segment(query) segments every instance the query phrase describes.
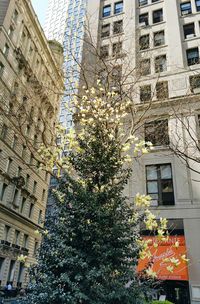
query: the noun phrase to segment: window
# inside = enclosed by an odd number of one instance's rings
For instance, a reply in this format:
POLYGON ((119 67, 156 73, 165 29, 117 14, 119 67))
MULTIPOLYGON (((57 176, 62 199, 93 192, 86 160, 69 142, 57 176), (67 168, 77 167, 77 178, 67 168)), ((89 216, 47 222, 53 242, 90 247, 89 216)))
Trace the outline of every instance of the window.
POLYGON ((162 9, 158 9, 160 10, 153 11, 153 21, 154 25, 156 23, 158 23, 163 21, 163 10, 162 9))
POLYGON ((1 61, 0 64, 0 77, 4 76, 3 75, 3 74, 5 67, 1 61))
POLYGON ((184 38, 187 39, 191 38, 195 36, 195 30, 194 23, 189 23, 191 24, 187 24, 183 26, 184 34, 184 38))
POLYGON ((189 1, 190 2, 185 2, 180 4, 181 13, 182 17, 183 15, 187 15, 192 13, 191 2, 189 1))
POLYGON ((145 86, 140 87, 140 101, 144 102, 152 100, 151 99, 151 85, 143 85, 145 86))
POLYGON ((123 20, 118 20, 120 21, 115 21, 113 25, 113 34, 118 34, 123 32, 123 20))
POLYGON ((192 75, 194 76, 190 76, 190 79, 189 77, 191 91, 194 92, 192 91, 198 88, 200 88, 200 75, 192 75))
POLYGON ((9 241, 9 235, 11 227, 7 225, 5 225, 4 230, 4 239, 5 241, 9 241))
POLYGON ((13 18, 14 22, 17 22, 18 18, 18 14, 19 15, 17 10, 15 9, 13 14, 13 18))
POLYGON ((5 140, 8 132, 8 128, 7 125, 4 124, 1 131, 1 139, 5 140))
POLYGON ((8 31, 8 36, 12 39, 14 33, 14 29, 11 25, 8 31))
POLYGON ((43 190, 42 197, 42 201, 44 201, 46 197, 46 192, 44 188, 43 190))
POLYGON ((104 38, 105 37, 109 37, 110 35, 110 24, 104 24, 106 25, 102 25, 101 33, 101 37, 104 38))
POLYGON ((33 213, 34 205, 33 203, 30 204, 29 213, 29 218, 31 218, 33 213))
POLYGON ((118 56, 122 55, 122 42, 116 42, 118 43, 114 43, 112 47, 112 52, 113 56, 118 56))
POLYGON ((161 82, 157 82, 156 85, 156 95, 157 99, 162 100, 166 99, 170 96, 167 95, 169 95, 168 90, 168 83, 167 81, 163 81, 161 82))
POLYGON ((139 4, 139 6, 143 6, 148 4, 148 0, 138 0, 139 4))
POLYGON ((171 165, 169 164, 163 164, 159 165, 154 165, 146 166, 146 170, 147 190, 147 194, 149 194, 152 198, 155 201, 160 205, 174 205, 174 192, 173 187, 172 172, 171 165))
POLYGON ((160 73, 166 71, 167 69, 166 55, 162 55, 155 58, 155 71, 156 73, 160 73))
POLYGON ((3 50, 3 55, 4 53, 5 57, 7 57, 9 53, 9 49, 10 49, 7 43, 6 43, 3 50))
POLYGON ((35 194, 37 189, 37 183, 38 182, 34 181, 33 188, 33 194, 35 194))
POLYGON ((1 192, 0 200, 3 201, 4 199, 5 193, 8 186, 7 184, 3 183, 2 187, 1 192))
POLYGON ((102 17, 107 17, 111 15, 111 5, 107 5, 103 7, 102 17))
POLYGON ((21 203, 20 212, 23 213, 24 212, 25 202, 26 204, 26 199, 27 198, 23 197, 21 203))
POLYGON ((11 283, 13 282, 15 273, 15 269, 16 261, 15 260, 11 260, 10 263, 10 265, 8 275, 8 282, 11 283))
POLYGON ((22 285, 23 280, 25 271, 25 267, 23 263, 20 263, 18 276, 17 283, 17 287, 21 287, 22 285))
POLYGON ((5 258, 0 257, 0 281, 2 281, 2 271, 4 266, 5 258))
POLYGON ((11 167, 12 161, 12 159, 10 158, 8 158, 5 171, 8 173, 9 173, 11 167))
POLYGON ((112 85, 114 86, 118 86, 120 84, 122 76, 122 65, 117 66, 113 67, 111 75, 112 79, 112 85))
POLYGON ((26 234, 24 234, 23 241, 23 246, 21 247, 25 248, 28 248, 28 239, 30 237, 26 234))
POLYGON ((148 17, 149 19, 148 14, 149 13, 147 13, 139 15, 139 23, 140 25, 144 25, 147 26, 149 24, 148 17))
POLYGON ((19 190, 17 189, 14 190, 13 200, 13 204, 15 207, 19 207, 19 202, 20 204, 19 199, 19 190))
POLYGON ((26 157, 26 145, 22 145, 22 151, 21 155, 23 159, 26 157))
POLYGON ((149 34, 147 35, 141 36, 139 40, 139 42, 140 50, 144 50, 149 48, 150 45, 149 34))
POLYGON ((13 244, 18 245, 19 245, 20 235, 20 231, 16 230, 15 231, 14 237, 13 244))
POLYGON ((27 173, 26 178, 25 184, 27 188, 29 187, 30 179, 30 175, 28 174, 27 173))
POLYGON ((123 1, 121 1, 114 4, 114 14, 118 14, 123 12, 123 1))
POLYGON ((109 46, 107 45, 105 45, 101 47, 100 50, 100 57, 103 59, 108 57, 109 55, 109 46))
POLYGON ((156 46, 160 46, 165 44, 165 40, 164 31, 160 31, 155 33, 154 34, 154 44, 155 48, 156 46))
POLYGON ((143 59, 145 60, 141 60, 140 65, 140 74, 143 76, 149 75, 151 72, 151 64, 150 59, 143 59))
POLYGON ((39 213, 38 220, 38 224, 41 224, 42 222, 42 210, 40 210, 39 213))
POLYGON ((188 66, 195 65, 193 64, 198 64, 199 62, 199 52, 198 47, 190 49, 189 48, 186 52, 187 56, 187 62, 188 66))
POLYGON ((12 148, 15 149, 16 149, 18 141, 18 137, 15 135, 14 135, 12 144, 12 148))
POLYGON ((145 141, 147 142, 151 142, 154 146, 158 146, 169 145, 168 123, 168 120, 166 119, 164 120, 156 120, 145 124, 144 129, 145 127, 145 141))
POLYGON ((39 244, 36 240, 35 242, 34 251, 34 255, 36 255, 39 247, 39 244))
POLYGON ((197 11, 200 11, 200 0, 195 0, 196 8, 197 11))

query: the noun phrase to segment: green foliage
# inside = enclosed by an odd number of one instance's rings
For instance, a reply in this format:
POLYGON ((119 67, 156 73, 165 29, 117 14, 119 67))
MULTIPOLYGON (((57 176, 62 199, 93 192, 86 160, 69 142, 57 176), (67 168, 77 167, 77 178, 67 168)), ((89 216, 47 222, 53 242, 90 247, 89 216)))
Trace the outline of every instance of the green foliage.
POLYGON ((49 230, 47 234, 43 236, 43 241, 38 256, 37 264, 32 269, 30 274, 31 282, 29 289, 28 303, 57 304, 79 304, 144 304, 145 292, 150 282, 141 283, 137 275, 136 269, 140 248, 138 241, 140 237, 138 228, 143 215, 136 212, 134 204, 124 197, 123 192, 131 173, 131 169, 124 166, 122 149, 123 145, 118 138, 118 126, 112 125, 112 135, 111 137, 107 123, 100 121, 92 125, 86 126, 84 136, 76 137, 80 148, 69 153, 69 162, 76 173, 74 178, 66 172, 65 176, 60 180, 58 188, 54 195, 55 199, 54 210, 48 217, 45 229, 49 230))
POLYGON ((172 302, 165 300, 167 301, 154 301, 149 304, 174 304, 172 302))

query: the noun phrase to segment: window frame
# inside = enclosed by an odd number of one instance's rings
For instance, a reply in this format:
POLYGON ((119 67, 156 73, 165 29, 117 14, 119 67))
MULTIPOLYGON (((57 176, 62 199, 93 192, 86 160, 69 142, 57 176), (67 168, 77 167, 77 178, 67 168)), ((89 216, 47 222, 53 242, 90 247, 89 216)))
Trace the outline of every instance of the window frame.
POLYGON ((146 193, 151 196, 152 195, 158 195, 158 199, 152 199, 153 201, 157 200, 158 207, 159 206, 170 206, 175 205, 175 195, 174 190, 173 171, 172 164, 170 163, 164 163, 160 164, 155 164, 147 165, 145 166, 146 176, 146 193), (170 166, 171 178, 162 178, 161 167, 164 166, 170 166), (156 179, 148 179, 148 175, 147 173, 148 167, 156 167, 157 177, 156 179), (148 182, 157 182, 157 192, 149 192, 148 189, 148 182), (171 182, 172 192, 164 192, 163 189, 163 185, 165 181, 171 182), (166 202, 165 203, 163 198, 164 194, 162 193, 171 193, 172 199, 172 201, 170 202, 168 201, 166 202))

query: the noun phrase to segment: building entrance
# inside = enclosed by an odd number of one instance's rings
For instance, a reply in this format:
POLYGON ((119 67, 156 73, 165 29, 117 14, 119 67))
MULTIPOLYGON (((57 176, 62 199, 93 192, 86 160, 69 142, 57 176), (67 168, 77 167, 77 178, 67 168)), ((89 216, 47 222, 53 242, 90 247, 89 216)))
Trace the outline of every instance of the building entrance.
POLYGON ((166 281, 162 283, 162 293, 166 295, 166 298, 169 302, 170 301, 175 304, 190 304, 189 284, 187 281, 186 281, 166 281))

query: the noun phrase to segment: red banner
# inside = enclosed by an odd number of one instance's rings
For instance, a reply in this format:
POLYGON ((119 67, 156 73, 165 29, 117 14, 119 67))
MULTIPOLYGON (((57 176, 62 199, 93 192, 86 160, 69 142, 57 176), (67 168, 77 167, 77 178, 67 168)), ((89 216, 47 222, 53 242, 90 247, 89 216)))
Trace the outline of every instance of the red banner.
POLYGON ((137 268, 138 272, 143 271, 147 266, 149 262, 152 262, 152 270, 157 273, 157 278, 161 280, 182 280, 187 281, 189 280, 188 275, 188 271, 187 262, 181 257, 186 256, 186 252, 185 237, 183 236, 169 236, 168 242, 161 242, 163 241, 158 242, 157 236, 153 237, 151 236, 142 238, 146 240, 150 240, 148 245, 152 256, 151 258, 140 259, 137 268), (178 265, 174 266, 171 272, 167 267, 173 264, 167 260, 172 258, 179 259, 178 265))

